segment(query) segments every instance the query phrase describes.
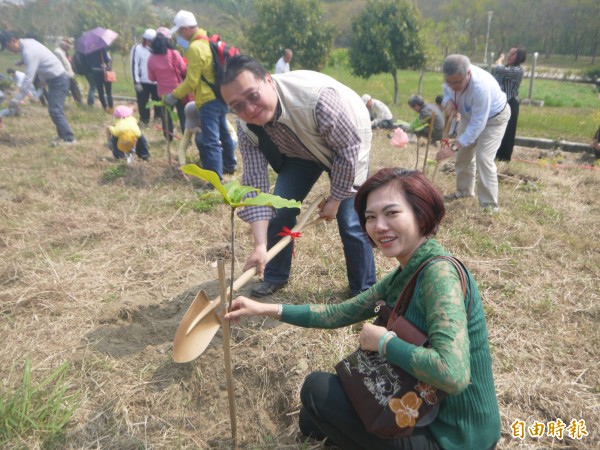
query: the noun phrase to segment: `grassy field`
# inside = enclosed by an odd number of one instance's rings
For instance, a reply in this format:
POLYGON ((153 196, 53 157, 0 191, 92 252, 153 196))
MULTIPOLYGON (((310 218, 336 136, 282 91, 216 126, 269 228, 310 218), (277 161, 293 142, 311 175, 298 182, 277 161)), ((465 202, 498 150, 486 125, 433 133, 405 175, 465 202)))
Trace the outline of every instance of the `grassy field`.
MULTIPOLYGON (((192 187, 167 166, 166 146, 157 129, 145 128, 153 156, 148 163, 121 164, 111 159, 102 129, 112 119, 99 109, 80 109, 68 102, 67 113, 79 142, 74 147, 50 147, 55 132, 45 109, 38 105, 25 105, 22 116, 5 119, 0 135, 0 389, 0 447, 8 449, 40 448, 65 449, 232 449, 220 332, 200 359, 179 365, 172 361, 172 342, 179 322, 197 292, 203 288, 211 299, 218 295, 215 260, 222 257, 230 264, 228 208, 199 200, 192 187)), ((600 200, 598 196, 599 171, 565 166, 592 164, 590 154, 545 152, 517 147, 513 163, 500 165, 500 215, 485 214, 471 201, 451 203, 437 239, 467 264, 478 282, 486 310, 502 426, 500 449, 592 449, 600 439, 597 425, 600 421, 600 336, 597 329, 600 316, 600 200), (511 426, 515 421, 548 423, 560 419, 567 424, 584 419, 589 434, 581 439, 526 436, 523 441, 512 436, 511 426)), ((358 327, 325 331, 300 329, 268 320, 248 320, 232 329, 239 446, 244 449, 321 449, 322 444, 297 441, 298 390, 309 371, 327 370, 356 347, 358 327)), ((288 287, 266 302, 338 302, 346 296, 346 281, 343 254, 335 224, 319 224, 298 239, 293 274, 288 287)), ((401 150, 391 147, 384 131, 374 134, 371 170, 386 166, 415 167, 416 146, 401 150)), ((238 221, 236 275, 252 247, 248 227, 238 221)), ((442 172, 435 181, 444 193, 453 192, 454 174, 442 172)), ((395 265, 376 253, 378 277, 395 265)), ((309 199, 329 188, 324 176, 309 199)), ((198 152, 189 148, 189 159, 196 162, 198 152)), ((239 291, 247 295, 252 282, 239 291)))

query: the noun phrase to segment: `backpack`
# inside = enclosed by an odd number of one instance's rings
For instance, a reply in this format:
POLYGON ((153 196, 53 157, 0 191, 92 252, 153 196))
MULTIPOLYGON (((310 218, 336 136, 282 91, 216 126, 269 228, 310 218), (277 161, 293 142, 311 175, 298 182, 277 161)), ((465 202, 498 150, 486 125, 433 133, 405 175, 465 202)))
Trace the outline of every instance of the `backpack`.
POLYGON ((222 41, 219 34, 214 34, 209 37, 207 36, 197 36, 195 40, 199 40, 199 39, 208 41, 213 58, 213 66, 215 78, 215 82, 211 83, 202 75, 200 79, 209 86, 217 99, 222 100, 220 89, 221 80, 223 79, 225 66, 232 57, 240 54, 239 49, 222 41))
POLYGON ((88 72, 88 67, 83 54, 76 51, 71 62, 72 68, 75 74, 80 75, 86 75, 88 72))

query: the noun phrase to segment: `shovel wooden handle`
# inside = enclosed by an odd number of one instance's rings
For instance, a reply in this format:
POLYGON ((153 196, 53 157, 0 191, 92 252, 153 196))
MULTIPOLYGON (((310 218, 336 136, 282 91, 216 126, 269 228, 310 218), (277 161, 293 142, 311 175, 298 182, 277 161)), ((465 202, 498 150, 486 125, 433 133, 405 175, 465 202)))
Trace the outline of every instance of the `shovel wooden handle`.
MULTIPOLYGON (((308 209, 303 213, 300 216, 295 227, 290 231, 295 232, 300 232, 306 228, 307 222, 314 212, 320 203, 325 197, 321 196, 309 205, 308 209)), ((292 239, 291 236, 285 236, 267 252, 267 263, 272 259, 288 245, 292 239)), ((234 282, 233 287, 234 291, 238 290, 248 282, 256 273, 256 267, 252 267, 246 271, 234 282)), ((320 218, 310 222, 309 227, 321 220, 320 218)))
MULTIPOLYGON (((311 226, 320 221, 321 219, 316 219, 307 224, 308 220, 312 215, 319 205, 325 198, 325 196, 321 196, 309 205, 309 207, 299 217, 296 225, 291 232, 300 232, 308 226, 311 226)), ((267 252, 267 262, 274 258, 292 240, 291 236, 285 236, 267 252)), ((192 322, 187 329, 186 334, 189 334, 200 321, 211 311, 219 305, 221 296, 213 300, 210 305, 204 310, 202 314, 196 317, 192 322)), ((246 271, 238 278, 234 282, 233 287, 233 291, 237 291, 247 283, 256 273, 256 268, 252 267, 246 271)), ((229 289, 227 289, 226 298, 229 294, 229 289)))

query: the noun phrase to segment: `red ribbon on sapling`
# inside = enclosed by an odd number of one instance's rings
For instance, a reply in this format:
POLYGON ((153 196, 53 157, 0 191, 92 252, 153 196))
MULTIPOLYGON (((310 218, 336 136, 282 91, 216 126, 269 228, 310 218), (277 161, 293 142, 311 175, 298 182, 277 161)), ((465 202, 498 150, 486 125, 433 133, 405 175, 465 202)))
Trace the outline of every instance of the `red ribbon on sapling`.
POLYGON ((282 236, 280 237, 290 236, 292 241, 292 255, 295 256, 295 246, 293 241, 297 238, 301 237, 302 236, 301 232, 295 232, 284 226, 281 232, 280 232, 275 236, 282 236))

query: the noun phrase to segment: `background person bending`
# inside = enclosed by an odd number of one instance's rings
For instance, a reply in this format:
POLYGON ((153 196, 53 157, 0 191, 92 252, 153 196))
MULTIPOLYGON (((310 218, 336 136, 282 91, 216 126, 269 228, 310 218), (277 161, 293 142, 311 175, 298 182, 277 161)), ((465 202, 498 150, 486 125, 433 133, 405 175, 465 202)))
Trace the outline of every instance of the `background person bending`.
POLYGON ((370 115, 372 128, 384 128, 389 129, 393 128, 393 117, 391 112, 387 106, 382 102, 380 100, 374 99, 368 94, 363 94, 362 99, 368 110, 370 115))

